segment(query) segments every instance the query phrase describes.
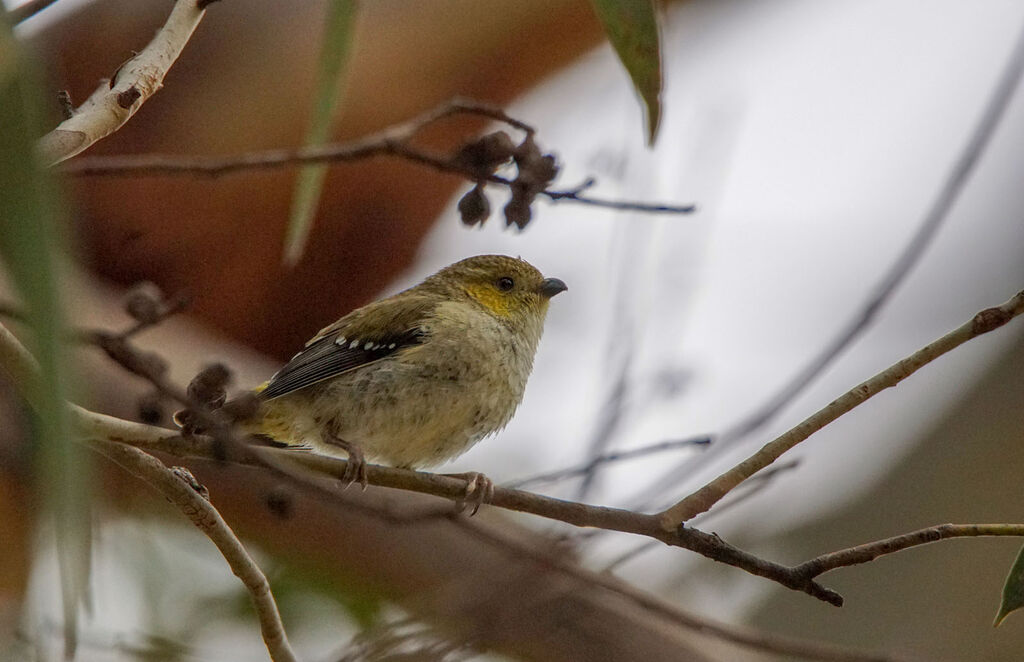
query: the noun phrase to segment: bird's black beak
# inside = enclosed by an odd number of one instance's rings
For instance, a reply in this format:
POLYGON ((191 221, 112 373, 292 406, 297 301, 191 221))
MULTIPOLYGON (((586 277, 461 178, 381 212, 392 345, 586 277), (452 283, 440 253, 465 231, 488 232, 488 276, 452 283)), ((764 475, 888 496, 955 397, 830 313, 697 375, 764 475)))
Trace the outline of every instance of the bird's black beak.
POLYGON ((557 278, 548 278, 543 280, 539 289, 540 294, 549 299, 559 293, 567 290, 568 289, 565 283, 561 280, 557 278))

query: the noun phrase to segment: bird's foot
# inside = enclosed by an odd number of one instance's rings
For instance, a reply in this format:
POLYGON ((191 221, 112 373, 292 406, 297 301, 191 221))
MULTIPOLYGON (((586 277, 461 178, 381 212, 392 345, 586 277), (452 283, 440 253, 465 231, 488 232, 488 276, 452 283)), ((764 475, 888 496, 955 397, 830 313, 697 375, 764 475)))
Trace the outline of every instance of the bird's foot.
POLYGON ((367 464, 363 452, 358 445, 333 436, 325 436, 325 441, 331 445, 340 448, 348 454, 346 467, 340 480, 345 490, 353 483, 358 481, 365 492, 368 484, 367 464))
POLYGON ((456 500, 456 514, 464 511, 469 503, 473 506, 469 516, 475 515, 483 504, 492 502, 495 490, 495 486, 492 480, 482 473, 476 472, 468 472, 457 474, 445 474, 446 476, 466 480, 466 485, 464 494, 456 500))

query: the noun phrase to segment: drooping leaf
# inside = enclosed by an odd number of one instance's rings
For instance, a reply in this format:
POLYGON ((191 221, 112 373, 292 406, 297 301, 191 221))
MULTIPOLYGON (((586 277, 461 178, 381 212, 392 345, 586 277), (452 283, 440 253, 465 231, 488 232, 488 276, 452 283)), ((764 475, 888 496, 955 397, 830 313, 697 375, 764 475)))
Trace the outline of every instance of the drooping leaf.
POLYGON ((662 72, 660 36, 657 11, 654 0, 591 0, 595 12, 602 23, 609 40, 632 80, 635 89, 641 100, 644 110, 648 144, 653 145, 657 136, 662 112, 661 95, 663 81, 662 72))
POLYGON ((0 20, 0 263, 12 279, 25 310, 29 336, 26 341, 41 367, 40 387, 29 394, 36 415, 34 419, 36 474, 36 486, 54 519, 64 607, 66 653, 74 654, 78 608, 87 596, 90 550, 89 486, 90 482, 89 456, 71 438, 64 402, 68 391, 68 364, 63 351, 63 331, 57 271, 57 256, 61 243, 62 210, 56 188, 46 172, 41 170, 34 156, 35 140, 40 134, 39 91, 34 64, 23 52, 5 21, 0 20))
MULTIPOLYGON (((354 0, 331 0, 328 6, 324 38, 320 53, 315 95, 315 103, 305 142, 306 146, 321 145, 329 136, 331 125, 340 97, 353 39, 358 3, 354 0)), ((293 196, 284 254, 285 265, 292 266, 301 258, 308 238, 319 202, 327 165, 311 165, 300 168, 293 196)))
POLYGON ((1024 547, 1022 547, 1010 570, 1003 587, 1001 604, 993 625, 995 627, 999 626, 1009 613, 1024 606, 1024 547))

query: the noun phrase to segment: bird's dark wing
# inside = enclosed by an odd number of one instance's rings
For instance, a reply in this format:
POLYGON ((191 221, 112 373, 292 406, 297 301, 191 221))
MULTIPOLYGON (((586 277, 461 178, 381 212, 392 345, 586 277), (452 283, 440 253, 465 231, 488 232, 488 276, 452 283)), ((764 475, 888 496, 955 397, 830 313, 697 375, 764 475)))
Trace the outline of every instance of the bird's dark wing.
POLYGON ((393 297, 372 303, 351 313, 321 331, 309 343, 272 377, 260 396, 267 399, 278 397, 375 362, 424 341, 422 323, 429 317, 436 304, 406 292, 393 297))

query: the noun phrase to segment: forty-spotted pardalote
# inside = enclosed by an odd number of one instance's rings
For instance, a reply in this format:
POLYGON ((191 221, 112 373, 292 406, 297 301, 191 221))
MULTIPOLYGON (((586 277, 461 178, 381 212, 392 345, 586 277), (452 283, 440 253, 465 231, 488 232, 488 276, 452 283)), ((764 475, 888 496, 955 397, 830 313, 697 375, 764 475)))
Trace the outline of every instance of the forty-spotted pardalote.
MULTIPOLYGON (((322 330, 258 391, 256 412, 240 423, 247 432, 267 436, 282 444, 306 447, 329 455, 343 451, 350 457, 351 477, 366 482, 364 459, 405 468, 429 467, 452 459, 486 436, 503 428, 514 414, 523 396, 551 297, 567 289, 561 279, 545 277, 525 260, 497 255, 483 255, 462 260, 443 269, 412 288, 354 310, 322 330)), ((492 487, 483 475, 471 474, 467 489, 478 502, 487 498, 492 487)))

